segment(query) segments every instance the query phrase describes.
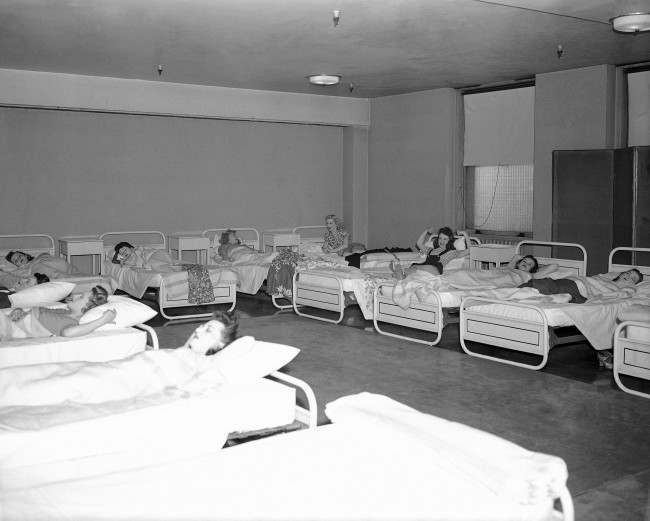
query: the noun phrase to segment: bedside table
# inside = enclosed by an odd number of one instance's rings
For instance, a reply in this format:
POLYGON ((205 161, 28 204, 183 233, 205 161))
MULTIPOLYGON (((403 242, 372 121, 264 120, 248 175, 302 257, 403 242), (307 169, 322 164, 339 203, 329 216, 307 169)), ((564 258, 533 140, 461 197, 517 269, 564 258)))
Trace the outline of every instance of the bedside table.
POLYGON ((72 237, 58 238, 59 248, 59 255, 65 258, 72 265, 72 257, 77 256, 92 256, 92 275, 101 274, 101 268, 102 264, 101 260, 104 253, 104 248, 103 241, 95 238, 72 237), (97 268, 97 258, 99 258, 99 268, 97 268))
POLYGON ((514 255, 515 253, 515 247, 511 245, 497 244, 484 244, 477 246, 472 246, 470 253, 470 269, 482 269, 482 264, 487 263, 489 268, 493 267, 497 268, 504 264, 508 264, 514 255))
POLYGON ((300 244, 300 235, 288 232, 263 232, 263 246, 265 253, 269 247, 272 252, 276 252, 278 248, 289 248, 293 251, 298 251, 300 244))
POLYGON ((210 238, 196 235, 185 235, 179 234, 177 235, 170 235, 168 238, 170 255, 173 251, 177 252, 176 257, 180 262, 182 259, 182 251, 195 251, 196 255, 196 262, 199 264, 208 264, 208 253, 210 246, 210 238))

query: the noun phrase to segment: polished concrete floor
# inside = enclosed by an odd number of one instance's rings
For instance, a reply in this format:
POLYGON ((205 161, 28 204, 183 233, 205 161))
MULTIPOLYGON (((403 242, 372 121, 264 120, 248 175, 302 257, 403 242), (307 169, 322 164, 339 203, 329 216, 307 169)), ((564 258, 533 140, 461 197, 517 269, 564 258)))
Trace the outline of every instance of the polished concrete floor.
MULTIPOLYGON (((541 371, 533 371, 468 356, 459 347, 457 326, 447 326, 441 346, 432 347, 380 335, 371 330, 354 307, 347 311, 343 326, 300 317, 289 311, 279 313, 265 296, 239 298, 240 334, 301 347, 301 353, 285 370, 309 382, 316 394, 321 412, 326 403, 340 396, 365 391, 385 394, 422 411, 488 431, 533 450, 561 456, 569 467, 569 487, 575 502, 577 520, 650 520, 650 401, 624 393, 615 386, 610 372, 598 369, 593 351, 587 344, 575 344, 553 350, 547 368, 541 371)), ((162 347, 170 348, 181 345, 196 325, 196 321, 165 323, 159 320, 155 323, 162 347)), ((319 416, 321 422, 327 421, 322 411, 319 416)))

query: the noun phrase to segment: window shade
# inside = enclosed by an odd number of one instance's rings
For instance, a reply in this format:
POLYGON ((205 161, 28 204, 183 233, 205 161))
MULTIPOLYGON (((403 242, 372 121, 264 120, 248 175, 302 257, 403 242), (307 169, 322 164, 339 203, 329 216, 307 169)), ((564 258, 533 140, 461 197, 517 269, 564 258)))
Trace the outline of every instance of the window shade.
POLYGON ((464 166, 532 164, 534 152, 534 87, 521 88, 464 95, 465 121, 464 166))
POLYGON ((627 75, 628 85, 628 146, 650 146, 650 71, 642 71, 644 72, 630 73, 627 75))

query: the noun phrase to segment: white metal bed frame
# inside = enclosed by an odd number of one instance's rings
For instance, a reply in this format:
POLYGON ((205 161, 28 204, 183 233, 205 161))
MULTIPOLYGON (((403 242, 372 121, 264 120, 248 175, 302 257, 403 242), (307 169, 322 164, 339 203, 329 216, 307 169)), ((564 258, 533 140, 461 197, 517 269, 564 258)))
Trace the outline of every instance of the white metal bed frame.
MULTIPOLYGON (((59 256, 54 237, 48 234, 14 234, 10 235, 0 235, 0 255, 4 258, 11 251, 19 250, 35 257, 43 253, 47 253, 53 256, 59 256), (32 239, 36 242, 43 242, 43 245, 32 245, 32 246, 20 244, 22 238, 28 244, 32 239), (15 240, 15 244, 10 244, 15 240)), ((60 281, 81 282, 82 279, 97 280, 100 285, 105 278, 101 273, 98 275, 80 274, 59 278, 60 281)), ((91 236, 83 236, 87 238, 98 238, 91 236)))
MULTIPOLYGON (((534 370, 542 369, 546 365, 551 347, 583 340, 583 335, 579 334, 566 336, 559 338, 555 335, 555 328, 549 325, 545 313, 539 306, 511 301, 503 301, 478 297, 468 297, 463 299, 460 310, 460 341, 462 349, 469 355, 534 370), (496 356, 473 351, 465 342, 470 341, 540 356, 542 360, 537 364, 532 364, 509 360, 496 356), (539 320, 526 320, 496 316, 484 311, 473 311, 471 307, 480 304, 499 304, 524 309, 531 309, 539 316, 539 320)), ((610 251, 608 271, 624 271, 635 267, 647 276, 650 275, 650 266, 644 266, 613 263, 613 257, 619 251, 640 252, 650 252, 650 248, 639 248, 619 247, 610 251)))
MULTIPOLYGON (((300 281, 299 272, 295 272, 293 282, 293 296, 292 303, 295 313, 302 316, 330 323, 338 324, 343 320, 345 308, 345 297, 342 282, 337 276, 324 273, 318 273, 318 277, 322 279, 333 280, 336 284, 331 287, 300 281), (338 317, 334 318, 324 317, 300 310, 298 306, 305 306, 338 313, 338 317)), ((422 325, 417 329, 426 329, 426 320, 418 311, 410 323, 422 325)), ((394 283, 381 283, 376 290, 373 305, 373 314, 376 314, 377 304, 376 295, 379 288, 394 283)), ((373 320, 376 330, 380 333, 421 342, 415 338, 403 337, 384 332, 377 328, 376 320, 373 320)), ((479 239, 471 238, 475 243, 480 244, 479 239)))
MULTIPOLYGON (((235 283, 220 284, 213 287, 215 299, 211 302, 198 305, 189 303, 187 299, 179 300, 170 300, 166 289, 164 277, 161 277, 160 285, 157 291, 159 311, 162 316, 169 320, 181 320, 191 318, 200 318, 212 316, 212 312, 194 313, 179 315, 168 315, 164 310, 168 308, 194 307, 218 304, 231 304, 227 311, 232 311, 236 305, 236 290, 235 283)), ((126 241, 138 246, 142 245, 167 251, 166 235, 156 230, 144 230, 142 231, 125 231, 105 232, 98 237, 104 242, 104 248, 114 245, 122 241, 126 241), (143 243, 137 238, 146 236, 153 237, 153 241, 143 243)), ((103 261, 110 262, 107 258, 103 261)))
MULTIPOLYGON (((441 341, 446 321, 452 323, 457 321, 445 317, 447 308, 443 307, 441 298, 438 292, 433 292, 428 296, 434 302, 422 303, 413 303, 405 310, 395 304, 390 295, 382 295, 382 287, 394 287, 394 283, 381 284, 376 290, 374 297, 374 311, 373 322, 376 331, 384 335, 411 341, 430 346, 436 345, 441 341), (399 334, 381 329, 380 322, 397 325, 434 334, 433 340, 427 340, 413 336, 399 334)), ((525 240, 519 242, 515 248, 515 253, 520 254, 522 246, 559 246, 576 248, 581 251, 584 260, 578 261, 574 260, 543 257, 536 257, 541 264, 557 263, 560 267, 575 269, 577 273, 586 274, 587 253, 581 245, 570 243, 565 243, 525 240)))
MULTIPOLYGON (((323 234, 326 229, 326 225, 310 225, 306 226, 302 226, 294 227, 290 233, 299 235, 301 243, 305 237, 314 244, 322 245, 324 241, 323 234), (316 231, 322 231, 323 233, 318 234, 310 235, 316 231)), ((289 304, 280 304, 278 300, 287 300, 287 298, 279 296, 271 295, 272 302, 275 307, 280 310, 285 310, 294 308, 293 295, 291 298, 289 304)), ((295 276, 292 285, 295 289, 295 276)), ((294 292, 292 288, 292 296, 294 292)))
POLYGON ((613 375, 616 383, 620 389, 627 393, 638 396, 650 399, 650 394, 639 391, 628 387, 622 382, 621 375, 625 375, 647 380, 650 380, 650 322, 624 321, 617 326, 614 336, 614 346, 613 375), (629 338, 627 332, 629 327, 635 327, 647 330, 648 336, 644 339, 629 338))

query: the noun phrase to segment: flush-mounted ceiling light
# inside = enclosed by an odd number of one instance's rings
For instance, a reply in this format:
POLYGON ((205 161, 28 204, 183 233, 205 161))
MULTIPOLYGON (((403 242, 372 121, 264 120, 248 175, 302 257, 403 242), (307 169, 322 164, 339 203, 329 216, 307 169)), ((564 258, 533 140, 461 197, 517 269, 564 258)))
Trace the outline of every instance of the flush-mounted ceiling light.
POLYGON ((341 75, 317 74, 308 76, 309 82, 315 85, 329 86, 336 85, 341 81, 341 75))
POLYGON ((610 20, 614 31, 622 33, 633 33, 646 32, 650 31, 650 13, 632 13, 620 15, 611 19, 610 20))

